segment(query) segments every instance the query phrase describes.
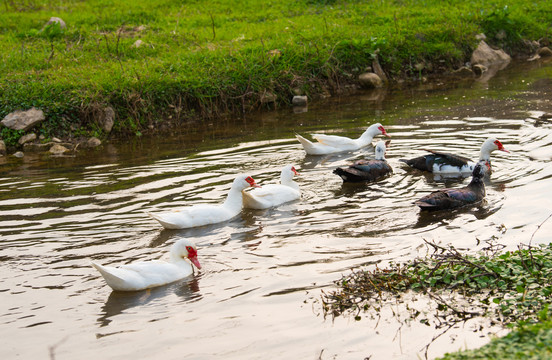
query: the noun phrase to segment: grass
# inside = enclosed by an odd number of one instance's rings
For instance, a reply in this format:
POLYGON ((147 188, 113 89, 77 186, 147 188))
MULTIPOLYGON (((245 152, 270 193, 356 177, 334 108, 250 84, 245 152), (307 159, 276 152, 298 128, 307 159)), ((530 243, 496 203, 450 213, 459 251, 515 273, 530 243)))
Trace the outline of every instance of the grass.
MULTIPOLYGON (((546 0, 524 1, 440 1, 436 0, 372 1, 367 2, 327 0, 273 1, 268 2, 220 0, 179 2, 166 0, 138 1, 95 0, 91 1, 2 0, 0 16, 0 118, 15 110, 35 106, 44 110, 48 118, 37 131, 46 136, 75 136, 92 133, 103 135, 91 118, 98 109, 109 105, 114 108, 118 119, 114 131, 120 134, 138 134, 167 120, 177 125, 192 119, 241 113, 273 105, 264 101, 275 94, 279 104, 289 104, 294 93, 300 92, 313 98, 324 92, 338 93, 344 84, 352 83, 369 66, 376 55, 390 78, 416 78, 421 75, 415 64, 431 64, 421 71, 438 73, 458 67, 468 60, 477 43, 475 35, 484 31, 491 43, 514 53, 524 50, 523 39, 534 40, 550 36, 552 20, 552 3, 546 0), (51 16, 61 17, 67 24, 67 29, 43 26, 51 16), (139 47, 132 46, 138 39, 144 43, 139 47)), ((3 128, 0 135, 12 145, 19 135, 3 128)))

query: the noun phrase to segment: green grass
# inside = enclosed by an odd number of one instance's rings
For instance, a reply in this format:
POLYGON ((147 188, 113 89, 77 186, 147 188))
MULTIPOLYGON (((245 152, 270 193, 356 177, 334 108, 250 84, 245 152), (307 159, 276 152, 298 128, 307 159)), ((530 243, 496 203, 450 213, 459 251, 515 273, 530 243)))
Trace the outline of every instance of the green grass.
MULTIPOLYGON (((418 63, 434 64, 433 71, 437 72, 457 67, 467 61, 476 44, 475 35, 484 31, 491 42, 515 53, 522 47, 522 39, 536 40, 551 35, 552 3, 546 0, 486 1, 481 0, 463 1, 341 1, 323 0, 275 1, 231 0, 178 2, 166 0, 137 1, 3 0, 0 4, 0 118, 15 110, 37 106, 46 111, 47 120, 38 131, 46 136, 67 136, 97 130, 89 120, 97 107, 111 105, 118 115, 115 131, 121 133, 138 133, 157 122, 170 120, 177 124, 193 117, 212 117, 225 113, 237 113, 268 106, 261 101, 266 91, 277 95, 279 104, 289 104, 295 88, 312 97, 326 90, 337 92, 340 86, 352 81, 369 66, 376 52, 385 71, 393 78, 416 78, 420 73, 413 66, 418 63), (41 29, 51 16, 61 17, 67 24, 67 29, 41 29), (138 48, 132 46, 139 38, 145 44, 138 48), (506 37, 499 40, 494 36, 502 32, 506 37)), ((4 130, 3 137, 16 138, 14 134, 4 130)))
POLYGON ((449 353, 439 359, 446 360, 530 360, 547 360, 552 358, 552 321, 548 320, 536 324, 524 325, 518 329, 503 337, 494 339, 488 344, 478 349, 449 353))

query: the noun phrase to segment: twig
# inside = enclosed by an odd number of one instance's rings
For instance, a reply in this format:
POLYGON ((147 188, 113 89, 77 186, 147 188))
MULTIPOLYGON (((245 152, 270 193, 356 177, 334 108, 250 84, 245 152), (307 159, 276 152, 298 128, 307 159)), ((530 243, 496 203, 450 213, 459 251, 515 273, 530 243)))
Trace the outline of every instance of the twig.
POLYGON ((531 246, 531 243, 536 233, 541 227, 544 223, 552 217, 552 214, 550 214, 542 223, 538 225, 536 230, 533 233, 531 237, 529 242, 529 246, 531 246))
POLYGON ((214 41, 216 37, 215 26, 214 19, 212 14, 208 14, 210 15, 212 28, 213 36, 212 41, 214 41))

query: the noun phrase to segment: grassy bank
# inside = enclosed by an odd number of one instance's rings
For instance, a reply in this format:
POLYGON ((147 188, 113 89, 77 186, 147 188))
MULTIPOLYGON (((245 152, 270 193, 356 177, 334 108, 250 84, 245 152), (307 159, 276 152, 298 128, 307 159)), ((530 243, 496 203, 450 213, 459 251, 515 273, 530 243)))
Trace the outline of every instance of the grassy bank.
MULTIPOLYGON (((114 131, 123 134, 138 134, 149 128, 158 128, 161 122, 179 124, 193 118, 212 117, 227 113, 240 113, 263 107, 289 104, 294 93, 303 93, 313 98, 322 93, 336 93, 368 68, 376 53, 385 72, 392 78, 415 78, 428 73, 439 73, 456 68, 468 60, 477 43, 475 34, 486 33, 489 43, 505 48, 511 55, 528 51, 523 40, 537 40, 551 35, 552 3, 546 0, 482 1, 373 1, 367 2, 323 0, 275 1, 268 2, 223 0, 179 2, 166 0, 138 1, 84 1, 6 0, 1 3, 0 22, 0 118, 15 110, 36 106, 46 111, 47 119, 38 131, 46 136, 75 136, 92 133, 101 137, 101 129, 91 121, 101 108, 109 105, 115 109, 117 120, 114 131), (51 16, 62 17, 68 28, 42 28, 51 16), (136 40, 142 40, 142 46, 135 47, 136 40)), ((20 134, 2 128, 1 136, 12 143, 20 134)))

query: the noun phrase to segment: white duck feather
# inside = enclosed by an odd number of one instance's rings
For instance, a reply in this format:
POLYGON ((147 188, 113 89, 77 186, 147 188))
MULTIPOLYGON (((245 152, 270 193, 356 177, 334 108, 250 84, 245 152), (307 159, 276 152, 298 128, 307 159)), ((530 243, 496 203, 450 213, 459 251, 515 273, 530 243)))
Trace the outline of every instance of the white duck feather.
POLYGON ((170 212, 158 214, 154 214, 148 213, 151 217, 158 221, 165 229, 182 229, 218 223, 229 220, 238 215, 242 209, 243 205, 243 199, 242 190, 251 187, 259 187, 251 177, 247 175, 238 175, 234 181, 224 203, 219 205, 203 204, 195 205, 170 212))
POLYGON ((281 170, 280 184, 273 184, 263 185, 262 188, 257 188, 250 191, 243 191, 243 197, 244 207, 255 209, 265 209, 277 206, 287 202, 293 201, 300 198, 301 194, 298 184, 293 179, 293 175, 300 175, 292 165, 288 165, 281 170))
POLYGON ((140 262, 116 267, 106 266, 93 262, 92 266, 98 270, 106 282, 113 290, 122 291, 136 291, 160 286, 180 280, 192 274, 193 270, 191 262, 200 270, 201 266, 197 258, 197 249, 195 244, 189 239, 180 239, 172 245, 170 252, 170 262, 158 261, 140 262))

